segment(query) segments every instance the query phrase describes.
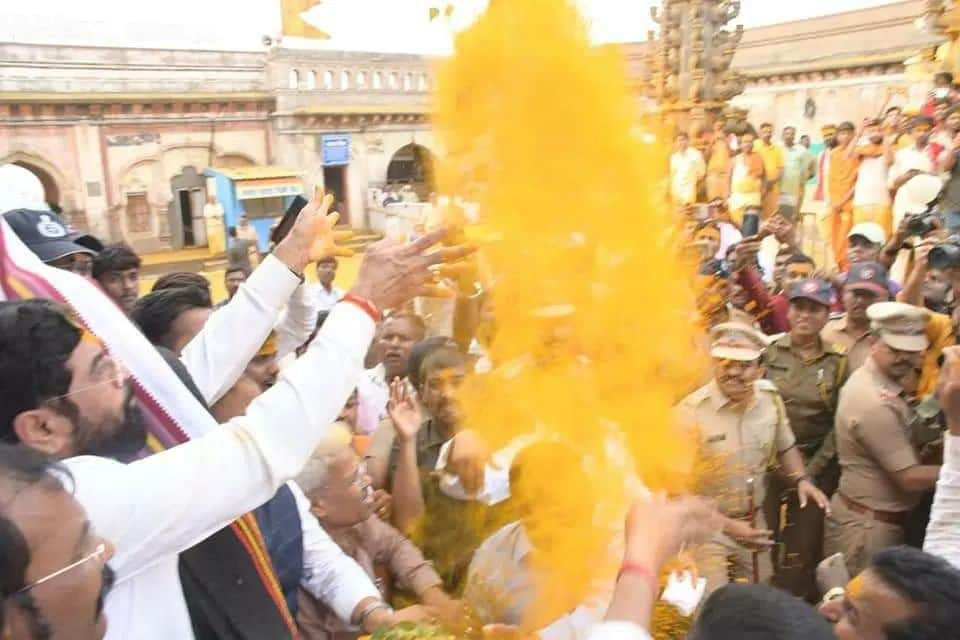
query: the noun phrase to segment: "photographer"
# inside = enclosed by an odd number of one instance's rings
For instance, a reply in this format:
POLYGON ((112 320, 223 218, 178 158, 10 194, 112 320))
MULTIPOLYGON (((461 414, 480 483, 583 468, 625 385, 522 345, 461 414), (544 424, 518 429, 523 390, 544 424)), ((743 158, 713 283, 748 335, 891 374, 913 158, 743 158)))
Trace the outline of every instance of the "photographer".
MULTIPOLYGON (((897 297, 898 301, 929 308, 924 292, 933 272, 938 271, 947 277, 951 287, 960 286, 960 246, 949 240, 939 243, 932 237, 920 241, 914 249, 910 259, 913 261, 913 267, 903 289, 897 297)), ((924 355, 921 375, 918 383, 916 395, 921 399, 934 391, 939 371, 938 361, 944 349, 955 344, 954 326, 950 316, 931 310, 930 319, 926 327, 926 334, 930 345, 924 355)), ((953 297, 949 290, 947 299, 952 310, 955 305, 953 297)))
POLYGON ((956 106, 950 111, 945 123, 947 138, 946 148, 939 158, 939 169, 941 173, 949 175, 940 200, 940 207, 943 212, 948 231, 951 235, 960 233, 960 164, 957 160, 960 149, 960 106, 956 106))
POLYGON ((911 127, 914 144, 900 149, 896 153, 894 163, 889 172, 888 185, 894 197, 893 213, 895 223, 899 223, 902 218, 917 209, 911 209, 911 204, 917 202, 916 190, 927 192, 928 183, 934 184, 931 195, 922 202, 929 202, 935 198, 943 184, 935 174, 938 170, 939 146, 930 145, 930 139, 933 129, 933 121, 930 117, 920 116, 913 120, 911 127))

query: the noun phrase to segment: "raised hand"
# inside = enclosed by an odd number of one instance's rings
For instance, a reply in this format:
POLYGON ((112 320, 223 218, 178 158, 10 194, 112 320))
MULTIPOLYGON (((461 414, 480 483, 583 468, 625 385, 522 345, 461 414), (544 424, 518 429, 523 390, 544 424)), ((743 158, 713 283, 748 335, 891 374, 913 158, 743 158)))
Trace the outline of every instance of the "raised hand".
POLYGON ((450 296, 450 291, 436 285, 447 265, 454 263, 476 251, 475 247, 460 245, 440 248, 432 252, 427 252, 444 239, 447 230, 441 229, 430 233, 407 245, 391 239, 385 239, 370 246, 366 251, 354 286, 351 290, 352 294, 370 301, 380 309, 396 308, 415 296, 450 296))
POLYGON ((348 257, 354 254, 351 250, 337 245, 337 241, 342 241, 352 236, 352 231, 339 231, 334 228, 339 220, 339 213, 329 211, 334 199, 332 195, 323 195, 323 189, 318 189, 313 198, 301 211, 289 233, 275 248, 274 255, 295 272, 302 274, 307 265, 327 257, 348 257))
POLYGON ((409 388, 409 383, 396 377, 390 384, 390 395, 387 406, 388 414, 394 424, 398 437, 402 441, 408 441, 414 439, 423 422, 422 414, 418 402, 409 388))
POLYGON ((474 495, 483 490, 484 486, 485 469, 490 457, 490 453, 485 440, 476 432, 472 430, 462 430, 454 437, 447 466, 447 470, 459 478, 464 488, 469 494, 474 495))
POLYGON ((626 520, 626 544, 625 561, 632 562, 650 563, 652 570, 656 571, 668 560, 686 546, 702 543, 721 528, 721 517, 712 504, 700 498, 690 497, 672 500, 656 496, 651 498, 638 500, 632 506, 626 520))

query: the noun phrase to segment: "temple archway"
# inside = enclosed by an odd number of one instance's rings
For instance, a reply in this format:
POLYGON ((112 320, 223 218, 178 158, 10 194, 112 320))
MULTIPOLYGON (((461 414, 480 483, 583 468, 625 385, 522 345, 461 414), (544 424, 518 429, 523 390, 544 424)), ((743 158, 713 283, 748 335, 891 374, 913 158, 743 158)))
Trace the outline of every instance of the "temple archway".
POLYGON ((423 146, 415 143, 410 143, 398 149, 393 155, 387 167, 386 184, 399 186, 409 184, 416 190, 423 200, 435 190, 434 173, 434 158, 430 150, 423 146))
POLYGON ((23 167, 31 172, 40 180, 44 190, 44 200, 49 204, 59 207, 63 206, 61 189, 56 168, 40 158, 24 153, 16 153, 3 159, 0 163, 8 163, 23 167))

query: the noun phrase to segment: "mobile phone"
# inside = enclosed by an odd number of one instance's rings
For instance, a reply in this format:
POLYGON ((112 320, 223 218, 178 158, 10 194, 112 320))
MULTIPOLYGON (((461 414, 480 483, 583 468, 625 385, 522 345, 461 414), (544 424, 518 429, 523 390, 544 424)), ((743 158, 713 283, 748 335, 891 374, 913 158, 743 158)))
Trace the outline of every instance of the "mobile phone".
POLYGON ((741 232, 744 238, 756 236, 759 234, 760 226, 760 214, 755 210, 748 210, 743 217, 743 223, 741 228, 741 232))
POLYGON ((291 202, 278 225, 273 230, 270 236, 270 240, 275 246, 287 236, 301 211, 309 202, 301 195, 297 195, 291 202))

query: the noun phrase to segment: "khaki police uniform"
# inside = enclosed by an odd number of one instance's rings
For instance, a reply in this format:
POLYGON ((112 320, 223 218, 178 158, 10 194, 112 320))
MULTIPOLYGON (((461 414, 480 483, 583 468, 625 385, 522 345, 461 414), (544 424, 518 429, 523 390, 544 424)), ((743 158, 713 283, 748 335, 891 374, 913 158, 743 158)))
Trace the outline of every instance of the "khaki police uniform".
MULTIPOLYGON (((921 463, 912 438, 915 416, 901 385, 884 374, 871 356, 863 366, 852 374, 840 394, 835 430, 841 473, 839 487, 831 501, 832 514, 825 520, 824 555, 843 553, 850 575, 857 575, 867 567, 875 552, 904 543, 904 526, 910 513, 922 495, 902 491, 893 480, 893 474, 921 463)), ((875 333, 894 349, 919 352, 926 349, 925 325, 929 314, 923 309, 899 303, 878 303, 868 309, 875 333)))
POLYGON ((842 314, 829 320, 821 332, 821 337, 826 344, 842 349, 848 358, 848 369, 852 372, 864 364, 869 357, 873 339, 869 331, 859 335, 848 329, 846 314, 842 314))
MULTIPOLYGON (((870 330, 862 333, 854 332, 847 324, 847 314, 842 314, 828 321, 820 336, 829 344, 838 344, 846 350, 849 368, 851 372, 863 365, 869 357, 874 338, 870 330)), ((874 262, 862 262, 851 265, 843 283, 843 290, 862 291, 872 293, 880 300, 887 300, 890 286, 887 269, 881 264, 874 262)))
MULTIPOLYGON (((822 491, 829 496, 835 491, 839 475, 833 429, 839 393, 848 376, 846 356, 842 347, 821 342, 818 352, 811 359, 805 359, 792 349, 789 334, 774 341, 764 355, 768 379, 775 384, 784 402, 788 418, 807 471, 822 491)), ((813 504, 801 510, 795 486, 777 474, 769 474, 767 499, 765 509, 768 524, 775 533, 778 543, 773 555, 775 570, 773 584, 809 600, 818 600, 814 571, 821 558, 824 513, 813 504)))
MULTIPOLYGON (((699 494, 717 499, 719 509, 728 517, 749 520, 756 529, 767 529, 762 507, 765 495, 764 477, 768 470, 777 463, 778 456, 795 445, 786 410, 774 384, 767 379, 754 382, 754 396, 746 406, 734 404, 722 392, 714 379, 681 401, 676 409, 679 424, 698 433, 700 454, 696 471, 699 494)), ((701 574, 706 578, 708 591, 714 590, 733 580, 752 580, 754 556, 758 562, 760 582, 767 582, 772 572, 769 553, 752 551, 737 544, 725 535, 717 535, 712 541, 698 548, 695 554, 701 574)), ((742 360, 759 359, 762 353, 759 343, 750 348, 719 350, 715 340, 711 356, 742 360)), ((725 323, 713 328, 715 338, 731 331, 748 335, 762 343, 763 336, 745 324, 725 323)))

